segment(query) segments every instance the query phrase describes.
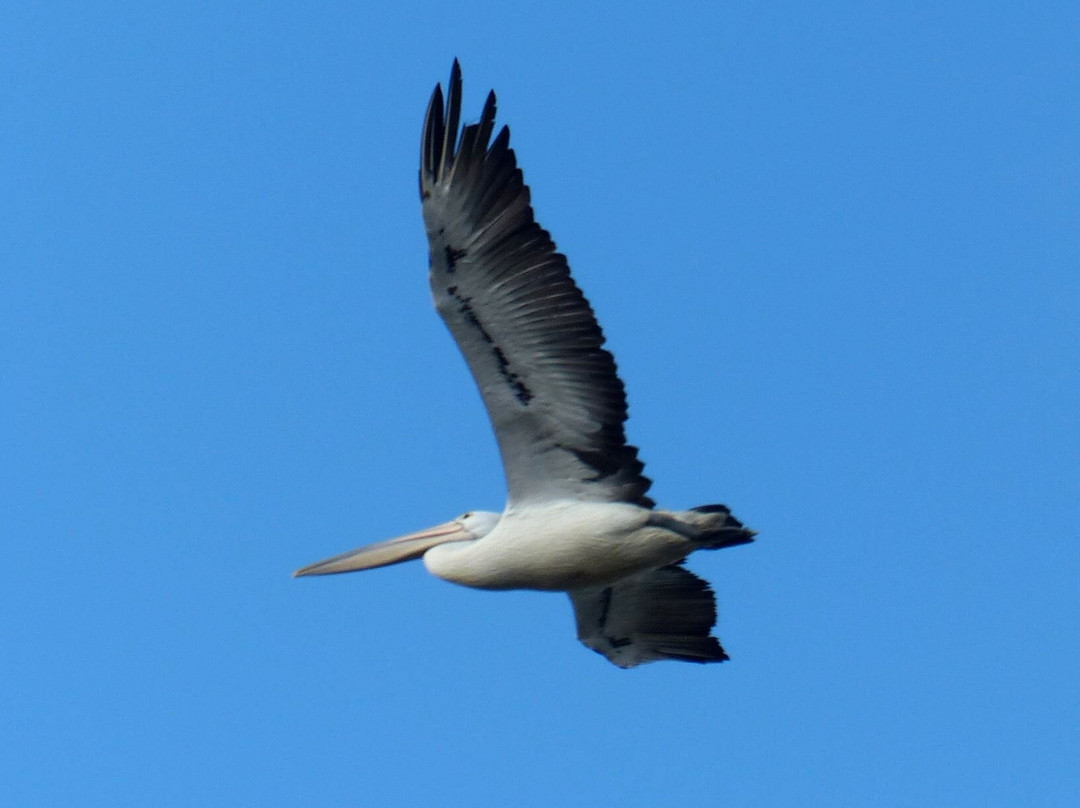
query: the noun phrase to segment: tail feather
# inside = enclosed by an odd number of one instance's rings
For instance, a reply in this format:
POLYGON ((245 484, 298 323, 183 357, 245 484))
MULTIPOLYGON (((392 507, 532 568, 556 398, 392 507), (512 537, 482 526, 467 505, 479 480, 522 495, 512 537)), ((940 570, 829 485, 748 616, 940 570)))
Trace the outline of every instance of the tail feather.
POLYGON ((692 508, 690 512, 713 516, 703 530, 699 540, 707 549, 720 549, 749 543, 753 541, 756 532, 748 528, 734 516, 726 505, 720 504, 713 504, 692 508))

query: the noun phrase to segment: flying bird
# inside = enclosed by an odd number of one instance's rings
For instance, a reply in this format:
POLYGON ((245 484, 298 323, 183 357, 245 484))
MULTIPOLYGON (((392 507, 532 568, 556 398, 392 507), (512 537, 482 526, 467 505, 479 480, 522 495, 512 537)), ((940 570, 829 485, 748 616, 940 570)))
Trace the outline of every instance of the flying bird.
POLYGON ((419 180, 424 222, 430 246, 430 283, 436 307, 453 335, 480 390, 496 434, 508 484, 508 501, 502 514, 473 510, 444 524, 354 550, 300 569, 297 577, 368 569, 421 558, 431 574, 460 585, 491 590, 526 589, 568 592, 574 609, 579 640, 622 668, 665 659, 708 663, 729 659, 712 630, 716 619, 715 595, 709 584, 685 568, 684 561, 695 550, 724 548, 751 542, 754 536, 724 505, 707 505, 684 511, 662 510, 646 495, 651 485, 635 447, 626 443, 627 402, 624 388, 591 307, 571 277, 567 261, 535 218, 505 125, 493 139, 497 97, 489 93, 478 123, 459 128, 462 98, 461 70, 455 59, 445 102, 441 85, 434 90, 424 122, 419 180))

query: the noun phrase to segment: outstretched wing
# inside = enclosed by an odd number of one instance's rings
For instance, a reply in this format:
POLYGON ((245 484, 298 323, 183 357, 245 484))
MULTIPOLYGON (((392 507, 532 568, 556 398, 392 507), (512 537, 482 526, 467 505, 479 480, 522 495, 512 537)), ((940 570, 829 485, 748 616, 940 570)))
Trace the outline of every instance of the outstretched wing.
POLYGON ((461 102, 461 73, 455 59, 444 109, 441 85, 435 88, 424 125, 420 177, 424 219, 430 244, 430 279, 436 306, 458 344, 479 387, 497 436, 507 477, 511 504, 569 498, 596 501, 625 501, 652 507, 646 493, 650 485, 635 447, 626 445, 624 425, 627 415, 626 393, 591 307, 571 277, 565 257, 557 252, 550 235, 535 222, 528 188, 509 145, 509 130, 505 126, 488 146, 494 129, 496 104, 494 93, 488 95, 479 123, 465 126, 458 137, 461 102))
POLYGON ((726 661, 728 657, 718 640, 710 634, 716 619, 715 596, 709 584, 680 565, 671 565, 633 575, 610 586, 573 591, 569 593, 574 607, 579 638, 586 646, 603 655, 619 667, 628 668, 648 662, 667 659, 704 663, 726 661))

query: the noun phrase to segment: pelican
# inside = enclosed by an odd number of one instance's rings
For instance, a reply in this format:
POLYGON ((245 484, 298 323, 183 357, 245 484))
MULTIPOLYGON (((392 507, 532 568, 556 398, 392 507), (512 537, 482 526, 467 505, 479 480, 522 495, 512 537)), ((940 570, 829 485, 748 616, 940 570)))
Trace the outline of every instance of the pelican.
POLYGON ((624 427, 628 412, 625 390, 596 318, 547 231, 539 227, 505 125, 492 141, 496 115, 496 94, 489 93, 478 123, 464 126, 458 136, 462 97, 461 69, 454 60, 445 104, 441 85, 436 85, 426 114, 421 145, 420 194, 430 253, 430 283, 436 307, 455 339, 478 386, 496 434, 508 484, 508 501, 502 514, 473 510, 444 524, 354 550, 302 568, 295 576, 323 575, 369 569, 421 558, 429 573, 453 583, 488 590, 524 589, 567 592, 573 605, 580 641, 622 668, 667 659, 706 663, 729 659, 712 630, 716 619, 715 595, 709 584, 685 568, 684 561, 695 550, 724 548, 751 542, 754 536, 724 505, 707 505, 685 511, 661 510, 646 494, 651 485, 635 447, 626 443, 624 427))

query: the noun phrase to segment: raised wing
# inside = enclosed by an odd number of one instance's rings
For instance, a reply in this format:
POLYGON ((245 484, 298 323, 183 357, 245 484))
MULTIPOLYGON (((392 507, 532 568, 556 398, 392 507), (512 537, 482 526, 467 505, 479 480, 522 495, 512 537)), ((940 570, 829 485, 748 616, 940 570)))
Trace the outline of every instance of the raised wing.
POLYGON ((726 661, 728 657, 718 640, 710 634, 716 619, 715 595, 708 583, 679 565, 671 565, 630 576, 610 586, 573 591, 569 593, 574 607, 579 638, 586 646, 603 655, 620 668, 628 668, 648 662, 667 659, 704 663, 726 661))
POLYGON ((464 126, 458 139, 462 75, 455 59, 444 109, 441 85, 436 87, 428 109, 423 136, 420 182, 424 218, 430 245, 430 279, 436 306, 454 336, 479 387, 498 439, 512 503, 570 498, 597 501, 626 501, 652 507, 646 493, 650 485, 635 447, 626 445, 624 427, 627 414, 626 393, 591 307, 571 277, 565 257, 556 251, 550 235, 535 222, 528 192, 504 127, 488 146, 495 125, 496 95, 489 94, 478 124, 464 126))

